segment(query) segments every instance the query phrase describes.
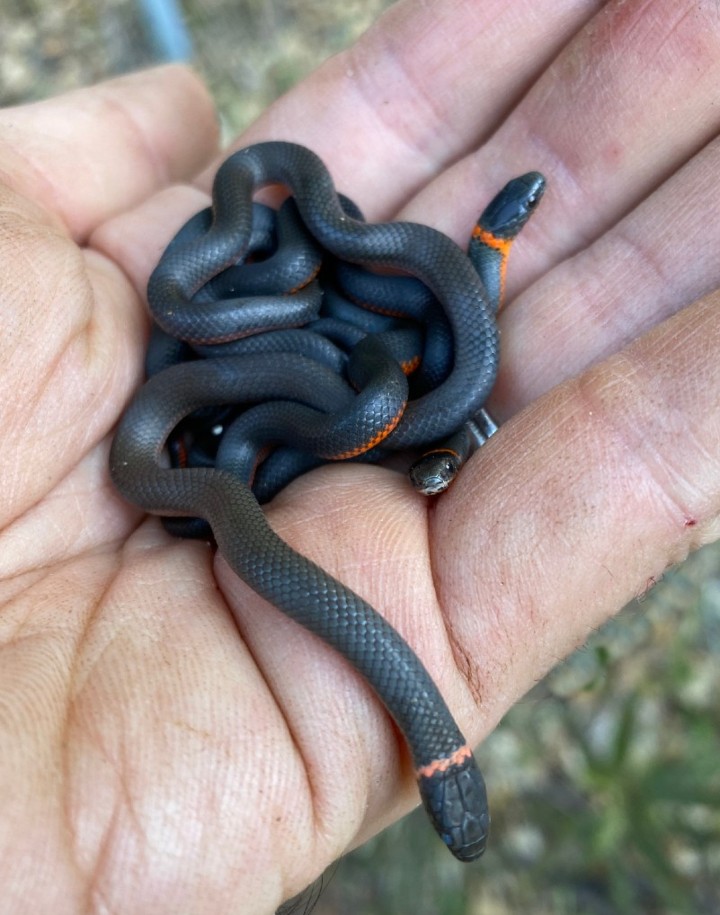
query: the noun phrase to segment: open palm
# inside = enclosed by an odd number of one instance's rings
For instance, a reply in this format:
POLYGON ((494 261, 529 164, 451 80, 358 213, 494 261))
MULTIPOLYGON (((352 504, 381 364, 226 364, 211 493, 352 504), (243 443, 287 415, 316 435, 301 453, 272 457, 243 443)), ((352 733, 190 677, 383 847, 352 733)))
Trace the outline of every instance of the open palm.
MULTIPOLYGON (((369 218, 407 217, 431 223, 462 241, 489 196, 514 174, 536 167, 548 176, 549 195, 512 256, 508 309, 503 316, 503 368, 493 407, 507 425, 467 466, 453 489, 433 506, 414 494, 403 477, 381 467, 326 467, 295 483, 269 507, 269 519, 284 538, 366 598, 400 630, 426 663, 470 740, 479 740, 538 677, 671 562, 718 536, 720 489, 720 321, 718 317, 720 190, 717 184, 720 57, 712 8, 675 0, 597 4, 573 0, 471 5, 442 0, 434 4, 399 3, 353 49, 334 59, 266 113, 241 142, 277 137, 314 147, 369 218)), ((0 880, 10 912, 268 912, 315 877, 331 860, 407 810, 417 798, 404 743, 373 694, 341 658, 248 590, 205 543, 175 541, 119 498, 108 481, 107 456, 113 426, 140 379, 147 323, 142 293, 149 272, 180 221, 204 205, 217 150, 212 105, 194 75, 169 67, 0 115, 0 235, 3 338, 0 461, 0 880)))

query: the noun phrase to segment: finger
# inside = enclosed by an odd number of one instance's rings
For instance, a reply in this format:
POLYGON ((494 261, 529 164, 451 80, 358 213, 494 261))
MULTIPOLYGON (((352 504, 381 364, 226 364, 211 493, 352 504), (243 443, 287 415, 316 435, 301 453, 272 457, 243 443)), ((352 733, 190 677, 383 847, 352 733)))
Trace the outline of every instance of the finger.
MULTIPOLYGON (((340 188, 355 199, 370 218, 387 217, 429 178, 489 134, 503 115, 574 31, 602 4, 602 0, 517 0, 470 4, 457 0, 420 4, 407 0, 392 7, 353 47, 332 59, 266 111, 235 145, 270 139, 288 139, 312 147, 329 165, 340 188)), ((205 175, 206 190, 213 175, 205 175)))
MULTIPOLYGON (((419 186, 493 130, 499 119, 575 30, 601 5, 601 0, 578 0, 469 4, 454 0, 443 0, 431 5, 404 2, 396 4, 353 47, 332 59, 274 104, 233 145, 237 147, 269 139, 285 139, 311 146, 329 166, 339 188, 356 200, 369 218, 389 217, 419 186)), ((149 275, 167 241, 182 222, 208 201, 186 188, 175 188, 98 228, 90 243, 124 265, 139 292, 144 290, 149 275)), ((196 183, 208 193, 217 167, 217 160, 196 183)))
POLYGON ((675 316, 619 354, 550 392, 513 419, 469 463, 454 489, 439 502, 432 517, 435 579, 453 637, 486 723, 494 723, 536 680, 632 597, 643 593, 668 565, 683 560, 689 551, 720 537, 720 418, 717 407, 720 385, 718 292, 675 316))
POLYGON ((76 240, 83 240, 96 225, 172 182, 187 179, 204 166, 216 150, 217 128, 211 100, 199 80, 187 68, 171 66, 119 78, 87 89, 82 89, 43 102, 0 111, 0 173, 10 189, 58 215, 61 222, 76 240))
POLYGON ((140 300, 144 300, 150 274, 157 265, 164 250, 178 229, 192 216, 209 205, 210 201, 209 195, 191 185, 175 185, 161 190, 134 208, 102 223, 89 237, 88 246, 101 253, 116 263, 121 264, 125 274, 130 280, 140 300))
POLYGON ((720 40, 716 6, 683 0, 613 0, 571 40, 488 142, 427 187, 403 212, 405 218, 421 218, 429 212, 436 214, 435 225, 459 240, 466 238, 477 215, 477 199, 485 201, 512 176, 534 168, 547 175, 549 190, 542 204, 542 216, 530 223, 518 242, 508 289, 509 296, 551 265, 577 251, 619 219, 712 138, 720 127, 717 87, 720 76, 720 40))
POLYGON ((720 286, 720 225, 714 215, 720 211, 720 188, 716 179, 720 162, 720 138, 711 143, 630 214, 588 248, 566 260, 520 295, 500 319, 504 329, 501 371, 493 400, 493 412, 500 418, 507 417, 566 378, 574 376, 593 363, 613 353, 666 318, 720 286))

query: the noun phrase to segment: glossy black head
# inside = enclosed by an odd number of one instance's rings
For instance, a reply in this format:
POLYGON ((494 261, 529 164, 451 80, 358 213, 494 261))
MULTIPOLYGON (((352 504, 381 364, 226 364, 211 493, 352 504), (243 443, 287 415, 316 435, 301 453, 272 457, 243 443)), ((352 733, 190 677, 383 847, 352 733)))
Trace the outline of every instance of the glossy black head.
POLYGON ((499 238, 512 239, 520 232, 541 199, 545 189, 545 178, 538 172, 530 172, 511 180, 493 199, 483 212, 478 222, 481 228, 499 238))

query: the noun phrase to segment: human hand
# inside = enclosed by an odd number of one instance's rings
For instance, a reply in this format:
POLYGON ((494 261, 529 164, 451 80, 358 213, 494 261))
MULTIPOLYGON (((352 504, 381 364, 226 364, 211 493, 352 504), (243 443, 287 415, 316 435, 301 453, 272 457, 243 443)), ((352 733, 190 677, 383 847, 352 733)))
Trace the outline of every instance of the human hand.
MULTIPOLYGON (((718 286, 716 157, 718 58, 712 12, 674 0, 659 3, 517 2, 508 5, 398 4, 353 50, 337 57, 271 109, 241 140, 292 139, 315 148, 370 219, 401 215, 432 223, 462 242, 482 206, 508 177, 534 167, 548 176, 549 194, 513 253, 503 326, 504 365, 492 410, 508 424, 468 465, 450 492, 433 504, 418 498, 400 475, 374 468, 330 466, 299 480, 269 508, 269 518, 282 536, 365 597, 403 633, 433 674, 468 738, 478 741, 532 683, 670 563, 718 535, 718 296, 691 304, 718 286)), ((180 221, 205 204, 211 168, 192 186, 184 185, 217 154, 209 100, 190 75, 172 67, 3 115, 1 234, 6 336, 3 461, 1 733, 2 841, 0 876, 10 911, 270 911, 348 847, 364 840, 415 802, 415 788, 402 742, 376 699, 344 661, 255 596, 203 544, 174 541, 115 496, 107 476, 108 435, 139 379, 147 324, 142 296, 149 271, 180 221)))

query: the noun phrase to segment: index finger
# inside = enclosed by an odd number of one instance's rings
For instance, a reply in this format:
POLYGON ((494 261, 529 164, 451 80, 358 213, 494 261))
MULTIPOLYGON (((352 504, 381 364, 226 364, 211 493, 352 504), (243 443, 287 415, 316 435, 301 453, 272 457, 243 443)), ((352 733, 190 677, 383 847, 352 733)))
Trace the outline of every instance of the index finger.
POLYGON ((199 79, 186 67, 169 66, 116 79, 89 88, 76 90, 53 99, 0 111, 0 178, 12 191, 39 204, 47 212, 55 215, 75 240, 82 241, 108 218, 141 201, 160 188, 195 175, 216 151, 218 133, 212 101, 199 79))

